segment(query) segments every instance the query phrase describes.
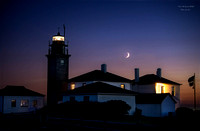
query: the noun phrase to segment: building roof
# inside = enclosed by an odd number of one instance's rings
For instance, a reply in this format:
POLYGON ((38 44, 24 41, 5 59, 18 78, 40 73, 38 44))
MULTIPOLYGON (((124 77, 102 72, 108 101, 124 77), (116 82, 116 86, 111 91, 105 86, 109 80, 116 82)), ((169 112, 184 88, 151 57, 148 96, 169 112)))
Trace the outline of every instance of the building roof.
POLYGON ((136 104, 161 104, 164 99, 168 96, 176 103, 176 102, 170 94, 168 93, 157 94, 153 93, 143 93, 142 95, 142 93, 136 96, 136 104))
POLYGON ((69 81, 72 82, 77 82, 92 81, 102 81, 117 82, 130 82, 132 81, 128 79, 114 74, 107 72, 104 73, 103 71, 99 70, 96 70, 89 72, 76 77, 70 79, 69 81))
POLYGON ((0 90, 0 96, 44 96, 44 95, 34 91, 28 89, 23 86, 6 86, 5 88, 1 89, 0 90))
POLYGON ((127 94, 136 94, 136 92, 120 88, 121 87, 118 87, 108 84, 101 82, 97 82, 90 84, 80 87, 76 88, 73 90, 68 91, 66 94, 90 94, 105 93, 112 93, 110 94, 114 93, 127 94))
POLYGON ((148 74, 146 75, 145 75, 139 78, 139 82, 136 83, 134 79, 133 82, 133 84, 144 85, 148 84, 163 83, 177 85, 182 85, 178 83, 177 83, 162 77, 161 78, 158 76, 154 74, 148 74))

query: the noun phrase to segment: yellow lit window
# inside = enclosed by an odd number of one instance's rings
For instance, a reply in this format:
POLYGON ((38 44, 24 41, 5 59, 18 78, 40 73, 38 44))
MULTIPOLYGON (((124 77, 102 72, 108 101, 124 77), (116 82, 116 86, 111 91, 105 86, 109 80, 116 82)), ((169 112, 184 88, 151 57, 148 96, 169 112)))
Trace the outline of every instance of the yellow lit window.
POLYGON ((121 88, 124 89, 125 89, 125 84, 121 84, 121 88))
POLYGON ((165 89, 166 84, 160 83, 156 83, 156 85, 155 90, 157 94, 164 93, 166 93, 166 87, 165 89))
POLYGON ((161 83, 156 83, 155 90, 156 93, 170 93, 172 96, 175 95, 175 89, 171 84, 161 83))
POLYGON ((75 89, 75 85, 76 84, 72 83, 70 89, 73 90, 75 89))

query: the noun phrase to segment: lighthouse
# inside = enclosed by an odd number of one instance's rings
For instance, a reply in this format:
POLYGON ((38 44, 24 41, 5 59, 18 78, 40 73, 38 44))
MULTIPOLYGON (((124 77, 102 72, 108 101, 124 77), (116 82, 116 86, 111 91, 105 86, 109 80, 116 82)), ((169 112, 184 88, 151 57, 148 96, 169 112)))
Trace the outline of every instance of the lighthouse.
POLYGON ((69 74, 69 57, 72 56, 68 54, 68 44, 69 43, 65 44, 65 27, 64 29, 64 35, 61 35, 59 31, 58 32, 56 36, 55 34, 52 38, 52 43, 51 45, 49 41, 49 47, 48 54, 46 55, 48 60, 47 65, 48 66, 47 73, 47 105, 50 106, 57 104, 60 101, 62 101, 62 93, 66 91, 67 90, 67 86, 69 74))

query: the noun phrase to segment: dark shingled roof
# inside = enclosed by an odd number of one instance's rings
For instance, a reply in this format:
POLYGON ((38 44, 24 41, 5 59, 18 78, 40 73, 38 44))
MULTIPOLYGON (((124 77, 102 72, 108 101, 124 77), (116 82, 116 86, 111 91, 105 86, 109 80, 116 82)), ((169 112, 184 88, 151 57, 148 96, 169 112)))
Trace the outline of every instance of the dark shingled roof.
POLYGON ((70 79, 69 81, 72 82, 76 82, 91 81, 102 81, 117 82, 130 82, 132 81, 128 79, 114 74, 108 72, 104 73, 103 71, 99 70, 96 70, 89 72, 76 77, 70 79))
POLYGON ((133 81, 133 84, 143 85, 150 84, 154 84, 159 82, 160 83, 172 84, 177 85, 181 85, 181 84, 174 82, 170 80, 166 79, 162 77, 161 78, 158 76, 154 74, 147 74, 149 75, 145 75, 139 78, 139 82, 137 84, 134 79, 133 81))
POLYGON ((0 96, 44 96, 44 95, 34 91, 28 89, 23 86, 6 86, 5 88, 1 89, 0 90, 0 96))
POLYGON ((118 87, 108 84, 100 82, 97 82, 90 84, 80 87, 76 88, 73 90, 68 91, 66 94, 90 94, 105 93, 112 93, 110 94, 114 93, 129 94, 136 94, 136 92, 120 88, 121 87, 118 87))
POLYGON ((136 96, 136 104, 161 104, 164 99, 168 96, 170 96, 175 103, 176 103, 176 102, 170 94, 168 93, 157 94, 153 93, 143 93, 145 94, 140 94, 136 96))

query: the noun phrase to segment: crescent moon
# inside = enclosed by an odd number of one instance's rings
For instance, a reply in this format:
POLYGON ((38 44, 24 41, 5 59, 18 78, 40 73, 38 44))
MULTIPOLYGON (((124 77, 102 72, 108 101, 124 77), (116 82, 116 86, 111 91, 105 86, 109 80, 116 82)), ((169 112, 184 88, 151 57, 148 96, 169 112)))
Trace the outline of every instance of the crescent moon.
POLYGON ((128 52, 127 51, 127 56, 124 58, 129 58, 130 57, 130 53, 128 52))

